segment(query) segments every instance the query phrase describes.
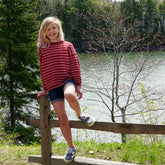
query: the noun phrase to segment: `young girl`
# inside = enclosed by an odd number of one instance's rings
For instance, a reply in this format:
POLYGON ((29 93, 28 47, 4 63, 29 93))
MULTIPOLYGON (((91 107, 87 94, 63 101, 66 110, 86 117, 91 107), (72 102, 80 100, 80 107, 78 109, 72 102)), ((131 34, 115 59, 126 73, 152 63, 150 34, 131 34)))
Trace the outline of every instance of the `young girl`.
POLYGON ((40 28, 38 42, 39 52, 39 56, 40 72, 43 86, 44 90, 38 93, 37 97, 39 98, 41 95, 45 95, 48 93, 52 104, 58 117, 60 125, 61 130, 65 139, 68 144, 69 148, 66 153, 64 160, 67 163, 71 162, 74 158, 75 152, 76 154, 76 149, 73 143, 72 139, 71 130, 65 108, 64 98, 67 100, 71 108, 75 111, 78 118, 83 122, 89 126, 91 126, 95 123, 95 119, 91 116, 86 114, 82 114, 78 100, 82 98, 81 81, 81 77, 79 60, 75 50, 71 43, 64 40, 64 35, 61 24, 60 20, 55 17, 49 17, 44 19, 42 23, 40 28), (77 93, 78 98, 76 97, 75 92, 77 93))

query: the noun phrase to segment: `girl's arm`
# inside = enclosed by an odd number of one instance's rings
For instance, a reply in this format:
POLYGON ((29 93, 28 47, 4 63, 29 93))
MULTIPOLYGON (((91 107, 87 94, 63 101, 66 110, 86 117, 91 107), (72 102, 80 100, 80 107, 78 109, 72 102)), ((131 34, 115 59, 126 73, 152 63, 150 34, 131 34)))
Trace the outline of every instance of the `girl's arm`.
POLYGON ((73 45, 71 44, 70 43, 69 50, 70 62, 71 72, 73 79, 76 85, 76 86, 81 88, 81 76, 80 65, 78 56, 75 50, 73 45))
POLYGON ((77 91, 78 100, 81 99, 83 94, 80 86, 77 86, 76 92, 77 91))
MULTIPOLYGON (((41 48, 39 48, 38 52, 39 58, 39 62, 40 70, 41 80, 42 78, 42 66, 41 68, 42 59, 41 48)), ((37 95, 38 100, 39 100, 40 96, 45 95, 47 95, 47 91, 44 84, 44 83, 42 79, 42 84, 44 88, 44 90, 39 92, 37 95)))

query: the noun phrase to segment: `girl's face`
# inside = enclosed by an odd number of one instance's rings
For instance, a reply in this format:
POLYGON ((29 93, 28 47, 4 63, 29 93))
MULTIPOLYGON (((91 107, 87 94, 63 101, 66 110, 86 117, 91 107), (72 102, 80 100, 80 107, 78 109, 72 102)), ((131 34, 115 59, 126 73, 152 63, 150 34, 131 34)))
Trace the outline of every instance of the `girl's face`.
POLYGON ((58 40, 59 31, 58 27, 54 24, 53 23, 49 25, 46 33, 46 36, 49 38, 50 42, 57 42, 58 40))

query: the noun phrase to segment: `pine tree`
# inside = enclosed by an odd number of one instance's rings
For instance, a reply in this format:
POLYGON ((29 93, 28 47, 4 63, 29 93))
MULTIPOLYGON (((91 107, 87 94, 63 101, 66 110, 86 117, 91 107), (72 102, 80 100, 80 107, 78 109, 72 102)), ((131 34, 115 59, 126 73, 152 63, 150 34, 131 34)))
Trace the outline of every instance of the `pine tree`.
POLYGON ((39 90, 41 84, 38 79, 39 79, 39 75, 37 49, 36 44, 38 29, 38 23, 36 20, 37 16, 35 12, 37 5, 36 0, 0 0, 0 113, 4 112, 5 120, 8 126, 13 129, 17 126, 23 125, 23 123, 25 120, 31 113, 26 107, 28 103, 31 103, 36 97, 36 90, 39 90))

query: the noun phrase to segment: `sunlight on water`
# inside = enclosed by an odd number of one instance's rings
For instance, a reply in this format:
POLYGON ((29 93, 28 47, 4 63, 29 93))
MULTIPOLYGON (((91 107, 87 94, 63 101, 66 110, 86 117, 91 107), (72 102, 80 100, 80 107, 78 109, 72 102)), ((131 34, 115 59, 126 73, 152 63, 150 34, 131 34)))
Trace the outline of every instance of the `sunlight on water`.
MULTIPOLYGON (((81 67, 82 79, 83 98, 79 101, 82 109, 86 107, 88 108, 84 111, 87 113, 94 116, 98 122, 99 121, 112 122, 111 117, 110 111, 103 103, 99 102, 100 100, 99 96, 94 92, 106 87, 106 92, 108 92, 111 96, 111 89, 113 70, 113 56, 111 55, 97 54, 93 55, 89 54, 82 54, 79 55, 81 67)), ((146 90, 148 90, 148 93, 154 92, 160 95, 164 93, 165 85, 165 52, 154 52, 146 55, 145 54, 145 58, 148 55, 153 54, 149 61, 145 64, 145 68, 143 73, 139 77, 137 80, 137 84, 134 94, 140 98, 142 94, 139 84, 140 81, 144 85, 146 90)), ((121 61, 120 68, 121 77, 120 80, 120 85, 122 88, 129 89, 129 84, 135 74, 129 71, 136 70, 134 69, 142 63, 140 62, 144 59, 139 53, 135 53, 126 57, 121 61)), ((119 134, 110 133, 98 131, 82 130, 72 129, 73 135, 73 139, 78 140, 88 140, 93 139, 94 141, 105 142, 111 142, 115 141, 120 142, 121 140, 119 134)), ((146 107, 144 100, 136 104, 133 105, 128 108, 128 114, 136 113, 146 107)), ((141 115, 128 115, 127 118, 127 122, 136 123, 142 123, 146 122, 148 117, 147 116, 145 120, 141 115)), ((78 120, 74 112, 70 108, 66 102, 66 110, 70 120, 78 120)), ((121 116, 120 111, 115 113, 116 117, 116 122, 121 122, 121 116)), ((105 101, 111 109, 111 100, 104 97, 105 101)), ((123 106, 126 100, 123 96, 120 103, 123 106)), ((64 141, 63 136, 57 141, 64 141)), ((57 133, 57 129, 54 129, 53 133, 57 133)), ((161 123, 156 123, 158 119, 155 119, 155 124, 159 124, 161 123)), ((154 115, 156 114, 151 114, 147 113, 146 115, 154 115)), ((160 120, 164 120, 163 116, 160 120)), ((58 130, 58 134, 62 133, 58 130)), ((162 114, 162 111, 159 112, 162 114)))

